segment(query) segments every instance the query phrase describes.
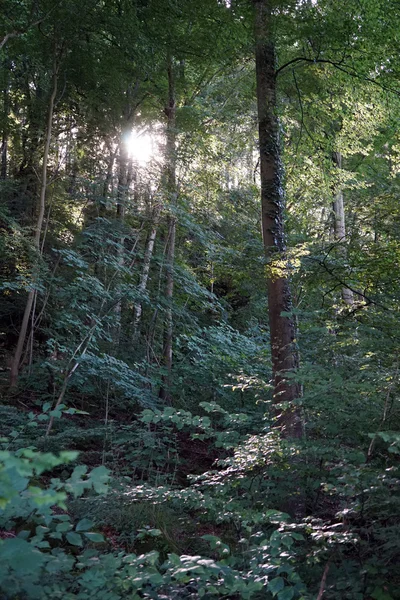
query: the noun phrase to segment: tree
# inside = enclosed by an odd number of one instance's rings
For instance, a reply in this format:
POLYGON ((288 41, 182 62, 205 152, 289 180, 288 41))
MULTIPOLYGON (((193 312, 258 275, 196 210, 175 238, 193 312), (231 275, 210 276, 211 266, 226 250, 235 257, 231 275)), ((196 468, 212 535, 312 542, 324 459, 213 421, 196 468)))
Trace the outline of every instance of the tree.
POLYGON ((288 278, 288 270, 284 232, 284 195, 276 91, 276 62, 275 41, 273 37, 272 9, 270 0, 254 0, 255 13, 256 68, 260 163, 262 218, 262 231, 267 264, 268 305, 274 384, 274 398, 276 403, 283 403, 283 413, 279 419, 285 433, 288 437, 301 437, 302 427, 299 409, 295 404, 299 397, 299 387, 294 378, 298 363, 297 351, 295 345, 295 326, 291 312, 292 304, 288 278))
MULTIPOLYGON (((38 256, 41 254, 41 241, 43 222, 45 214, 45 208, 47 185, 47 174, 50 146, 52 138, 53 119, 54 109, 58 86, 58 76, 60 65, 62 49, 60 50, 55 44, 52 77, 51 91, 48 103, 48 109, 45 139, 40 186, 40 194, 37 220, 34 235, 34 247, 38 256)), ((27 333, 29 321, 36 297, 37 291, 35 287, 37 284, 37 275, 33 277, 32 288, 29 292, 24 312, 16 349, 11 365, 10 376, 10 387, 14 388, 17 384, 21 359, 27 333)))
MULTIPOLYGON (((334 231, 335 240, 338 242, 341 256, 345 259, 347 254, 345 246, 346 240, 346 225, 343 192, 339 184, 333 203, 334 231)), ((354 301, 354 296, 352 291, 344 285, 342 288, 342 299, 346 304, 351 306, 354 301)), ((342 169, 342 156, 340 152, 333 152, 333 159, 334 163, 338 169, 342 169)))
POLYGON ((166 131, 166 148, 165 153, 166 157, 165 190, 171 212, 168 218, 167 240, 166 245, 166 275, 165 298, 167 304, 164 329, 163 364, 167 372, 166 376, 163 377, 163 382, 160 391, 160 398, 164 399, 167 403, 171 403, 170 394, 171 376, 173 352, 172 346, 173 342, 173 324, 172 307, 174 284, 174 269, 176 234, 176 217, 173 213, 176 208, 177 193, 176 172, 176 104, 175 77, 173 61, 173 57, 169 56, 168 59, 167 71, 168 75, 168 100, 165 109, 165 113, 167 118, 166 131))
POLYGON ((187 592, 195 597, 292 599, 326 597, 331 600, 394 599, 398 593, 399 531, 397 512, 399 501, 399 372, 400 186, 399 97, 388 88, 397 88, 398 12, 389 0, 308 1, 254 0, 122 0, 98 1, 5 0, 6 12, 0 18, 0 41, 8 31, 19 31, 0 48, 3 70, 0 74, 0 130, 3 155, 0 218, 1 288, 0 385, 7 390, 7 361, 14 347, 31 282, 39 284, 29 317, 28 360, 22 359, 17 389, 0 406, 2 433, 0 442, 0 596, 30 598, 122 596, 179 597, 187 592), (139 159, 132 172, 123 138, 133 126, 155 132, 163 150, 144 166, 139 159), (69 43, 59 69, 53 119, 48 123, 52 87, 54 30, 69 43), (104 492, 105 465, 111 468, 111 492, 99 502, 94 492, 104 492), (334 237, 332 199, 338 197, 339 230, 334 237), (307 434, 300 440, 299 391, 307 434), (340 301, 343 288, 354 294, 353 305, 340 301), (346 202, 346 232, 343 228, 340 193, 346 202), (343 158, 341 169, 331 158, 339 150, 343 158), (259 165, 261 169, 262 212, 260 206, 259 165), (39 229, 39 248, 31 240, 39 229), (95 545, 111 533, 109 544, 95 545), (62 464, 78 461, 75 471, 62 464), (28 26, 47 14, 40 26, 28 26), (79 460, 94 466, 93 474, 79 460))

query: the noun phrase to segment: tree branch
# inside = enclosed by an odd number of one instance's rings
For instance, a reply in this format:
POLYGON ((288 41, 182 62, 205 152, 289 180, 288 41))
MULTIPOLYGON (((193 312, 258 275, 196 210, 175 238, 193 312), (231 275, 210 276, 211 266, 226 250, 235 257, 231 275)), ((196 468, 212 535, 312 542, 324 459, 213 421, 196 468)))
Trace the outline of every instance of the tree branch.
POLYGON ((301 62, 310 64, 328 64, 350 76, 376 85, 382 89, 393 93, 400 96, 400 90, 385 86, 375 79, 357 73, 351 66, 344 64, 344 58, 339 61, 335 61, 327 59, 300 57, 296 57, 278 68, 275 72, 275 78, 284 70, 291 65, 301 62))
POLYGON ((323 595, 325 590, 327 576, 329 571, 330 565, 330 559, 329 559, 325 567, 322 578, 317 599, 318 600, 322 600, 323 595))

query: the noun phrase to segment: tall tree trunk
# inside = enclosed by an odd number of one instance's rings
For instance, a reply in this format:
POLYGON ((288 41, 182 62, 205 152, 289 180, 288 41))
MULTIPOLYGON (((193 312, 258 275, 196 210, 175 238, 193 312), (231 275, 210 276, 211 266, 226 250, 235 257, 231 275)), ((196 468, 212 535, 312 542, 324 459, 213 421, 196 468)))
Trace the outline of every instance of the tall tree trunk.
MULTIPOLYGON (((112 144, 107 144, 107 148, 109 153, 107 159, 107 171, 103 186, 103 198, 104 206, 106 205, 110 193, 112 193, 111 186, 113 175, 114 166, 115 158, 115 152, 112 148, 112 144)), ((100 215, 106 212, 104 207, 100 210, 100 215)))
POLYGON ((176 220, 174 216, 168 216, 168 241, 166 261, 166 277, 165 298, 167 305, 164 326, 163 364, 166 369, 167 373, 163 378, 163 382, 160 392, 160 397, 170 403, 171 399, 170 394, 171 376, 173 357, 173 320, 172 305, 174 285, 174 269, 175 249, 176 227, 176 220))
MULTIPOLYGON (((129 180, 129 161, 128 150, 122 135, 121 139, 118 158, 119 162, 116 215, 121 234, 119 238, 117 249, 117 262, 119 271, 123 268, 125 259, 125 236, 123 232, 128 194, 129 180)), ((118 298, 115 307, 115 323, 113 329, 113 340, 118 347, 120 340, 122 308, 122 303, 121 294, 117 288, 118 298)), ((116 285, 118 286, 121 279, 118 272, 116 279, 116 285)))
MULTIPOLYGON (((143 267, 138 288, 140 297, 145 293, 149 276, 150 268, 159 221, 160 211, 161 207, 157 205, 154 211, 152 226, 147 239, 143 261, 143 267)), ((139 335, 139 330, 142 311, 142 302, 140 298, 134 306, 133 333, 133 340, 135 343, 139 335)))
MULTIPOLYGON (((174 267, 175 253, 176 219, 173 214, 168 217, 168 240, 166 260, 166 278, 165 297, 167 304, 164 327, 163 365, 166 370, 166 375, 163 376, 159 396, 167 402, 171 402, 170 392, 171 376, 173 356, 173 319, 172 306, 174 283, 174 267)), ((166 190, 169 204, 174 205, 176 202, 177 188, 176 181, 176 108, 174 78, 172 58, 169 58, 167 71, 168 73, 168 86, 169 92, 168 99, 168 103, 165 109, 165 113, 167 117, 167 121, 166 162, 166 190)))
MULTIPOLYGON (((336 192, 335 199, 332 204, 334 216, 334 238, 339 243, 338 248, 338 253, 343 260, 346 260, 347 256, 347 251, 345 246, 346 238, 345 216, 343 191, 340 186, 336 192)), ((343 287, 341 293, 343 302, 349 305, 353 305, 354 301, 353 292, 346 287, 343 287)), ((340 152, 334 152, 332 156, 334 163, 338 169, 342 169, 342 156, 340 152)))
MULTIPOLYGON (((40 249, 40 241, 45 211, 45 205, 47 182, 47 174, 49 153, 52 135, 52 128, 55 99, 57 94, 58 72, 58 65, 56 57, 53 65, 52 90, 49 102, 48 109, 45 145, 43 158, 41 179, 39 203, 39 209, 35 228, 34 239, 34 246, 37 252, 39 261, 40 249)), ((25 342, 29 320, 32 308, 36 295, 36 290, 31 290, 28 295, 16 349, 11 366, 10 381, 10 388, 17 386, 21 358, 25 342)), ((35 269, 37 272, 37 265, 35 269)))
MULTIPOLYGON (((9 76, 7 76, 4 86, 3 93, 3 109, 4 121, 0 151, 1 158, 0 159, 1 163, 0 170, 0 178, 4 180, 7 178, 7 161, 8 139, 8 119, 10 110, 9 91, 9 76)), ((10 66, 9 61, 3 61, 2 67, 9 73, 10 66)))
POLYGON ((127 147, 123 139, 121 139, 119 151, 118 163, 118 178, 117 201, 117 217, 123 219, 125 215, 126 203, 127 197, 128 175, 128 164, 129 160, 127 147))
POLYGON ((24 91, 26 105, 23 120, 24 125, 21 132, 22 154, 22 160, 19 167, 19 177, 22 183, 14 202, 14 209, 17 213, 19 223, 29 227, 35 219, 37 212, 37 198, 40 194, 41 184, 38 178, 39 162, 38 157, 41 151, 43 142, 43 115, 42 108, 45 104, 47 98, 44 89, 44 75, 39 75, 37 82, 32 87, 33 77, 31 69, 27 62, 23 60, 23 71, 20 84, 24 91))
POLYGON ((0 178, 4 180, 7 178, 7 151, 8 141, 7 134, 5 130, 3 130, 2 140, 0 149, 1 159, 0 178))
POLYGON ((255 8, 256 77, 259 132, 262 217, 262 232, 267 264, 267 282, 269 319, 273 375, 274 379, 274 399, 275 403, 288 402, 292 404, 290 408, 284 410, 279 419, 285 437, 302 437, 302 425, 299 409, 293 404, 299 396, 299 387, 292 379, 298 365, 298 358, 295 346, 295 326, 293 318, 286 314, 292 310, 291 294, 285 268, 286 260, 286 252, 284 234, 284 198, 278 122, 276 100, 276 74, 275 70, 276 56, 271 24, 271 0, 253 0, 255 8))

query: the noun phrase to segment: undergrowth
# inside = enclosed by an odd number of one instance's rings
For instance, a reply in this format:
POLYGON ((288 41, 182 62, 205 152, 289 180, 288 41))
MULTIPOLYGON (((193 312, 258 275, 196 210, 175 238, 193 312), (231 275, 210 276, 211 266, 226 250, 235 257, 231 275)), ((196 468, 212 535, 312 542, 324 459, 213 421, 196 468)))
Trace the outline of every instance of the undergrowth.
POLYGON ((360 450, 333 442, 329 445, 313 440, 292 443, 282 440, 268 419, 258 419, 242 413, 230 414, 216 403, 203 403, 201 416, 171 408, 144 411, 129 424, 116 421, 105 424, 61 408, 52 435, 45 436, 50 410, 21 411, 7 405, 2 408, 5 435, 2 439, 0 513, 1 588, 5 598, 214 598, 276 598, 283 600, 315 598, 323 580, 325 598, 389 600, 399 597, 395 572, 400 556, 398 515, 399 508, 397 452, 399 438, 388 435, 377 438, 379 453, 372 461, 360 450), (303 515, 295 521, 275 507, 300 505, 303 515))

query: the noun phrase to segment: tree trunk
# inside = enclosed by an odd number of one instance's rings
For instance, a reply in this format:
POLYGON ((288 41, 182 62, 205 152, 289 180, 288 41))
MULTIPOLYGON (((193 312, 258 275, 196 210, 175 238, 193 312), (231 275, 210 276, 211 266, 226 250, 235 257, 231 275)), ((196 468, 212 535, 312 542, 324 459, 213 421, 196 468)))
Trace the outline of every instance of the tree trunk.
MULTIPOLYGON (((143 262, 143 268, 138 289, 140 296, 141 296, 145 293, 149 276, 151 261, 154 249, 155 240, 156 238, 161 206, 157 206, 154 211, 153 223, 147 239, 143 262)), ((142 302, 139 298, 139 301, 135 303, 134 308, 133 331, 133 340, 135 343, 139 335, 139 330, 142 311, 142 302)))
POLYGON ((111 186, 113 175, 114 166, 115 158, 115 153, 110 143, 107 147, 109 154, 107 158, 107 171, 103 186, 103 198, 104 206, 100 212, 101 214, 106 213, 105 207, 107 204, 110 193, 112 194, 111 186))
POLYGON ((4 180, 7 178, 7 148, 8 142, 7 135, 5 131, 3 131, 1 146, 0 150, 1 158, 1 163, 0 178, 4 180))
MULTIPOLYGON (((49 101, 46 132, 45 145, 43 159, 41 181, 39 203, 39 210, 35 228, 34 240, 34 244, 39 259, 40 249, 40 240, 44 217, 47 182, 47 173, 49 153, 52 135, 52 130, 54 107, 55 100, 57 92, 58 74, 58 66, 56 58, 54 62, 52 82, 53 83, 51 96, 49 101)), ((20 331, 16 349, 11 366, 10 381, 10 388, 17 386, 21 358, 25 342, 30 315, 37 291, 34 289, 29 292, 20 331)), ((32 279, 35 280, 35 275, 32 279)), ((37 272, 37 265, 35 269, 37 272)))
MULTIPOLYGON (((7 161, 8 139, 8 119, 10 110, 9 91, 9 77, 7 76, 3 91, 3 107, 4 121, 0 151, 1 158, 0 159, 1 163, 0 172, 0 178, 4 180, 7 178, 7 161)), ((8 61, 3 61, 2 67, 9 73, 10 65, 8 61)))
MULTIPOLYGON (((171 376, 173 356, 173 323, 172 304, 174 284, 174 267, 175 253, 176 219, 173 214, 168 217, 168 240, 166 262, 166 278, 165 297, 167 304, 164 327, 163 365, 167 373, 163 376, 159 396, 167 402, 171 402, 170 392, 171 376)), ((176 180, 176 110, 175 93, 172 58, 168 62, 168 81, 169 91, 168 104, 165 109, 165 113, 167 117, 166 168, 166 179, 165 183, 168 201, 173 206, 176 202, 177 189, 176 180)))
MULTIPOLYGON (((116 215, 121 234, 119 238, 117 249, 117 257, 118 271, 123 269, 125 258, 125 236, 123 232, 128 194, 129 180, 129 159, 127 147, 122 135, 119 150, 119 162, 116 215)), ((113 336, 114 342, 118 347, 120 340, 122 308, 122 301, 120 292, 118 288, 120 280, 120 273, 118 273, 116 279, 117 292, 118 298, 114 309, 115 315, 115 323, 113 329, 113 336)))
POLYGON ((164 335, 163 364, 167 371, 167 375, 163 377, 163 384, 160 391, 160 397, 169 402, 171 401, 170 395, 171 373, 172 369, 173 353, 172 344, 173 346, 173 321, 172 306, 174 283, 174 268, 175 248, 176 226, 176 219, 171 215, 168 219, 168 241, 166 263, 166 279, 165 298, 167 305, 164 327, 164 335))
MULTIPOLYGON (((338 253, 344 261, 347 257, 347 253, 345 245, 346 239, 345 217, 343 191, 340 186, 335 196, 335 199, 333 203, 334 223, 334 238, 338 243, 338 253)), ((341 293, 343 302, 351 306, 354 302, 353 292, 346 287, 343 287, 341 293)), ((338 169, 342 169, 342 156, 340 152, 334 152, 332 157, 334 163, 338 169)))
POLYGON ((279 123, 276 110, 276 95, 275 50, 271 25, 271 0, 253 0, 255 8, 256 75, 259 134, 262 218, 262 232, 267 264, 267 281, 271 352, 274 383, 274 403, 291 403, 291 407, 285 408, 278 418, 285 437, 302 437, 302 426, 299 408, 293 405, 299 396, 299 387, 292 378, 298 366, 298 358, 295 346, 295 326, 293 318, 287 315, 292 309, 291 295, 286 272, 286 253, 284 233, 284 200, 282 167, 280 158, 279 123))
POLYGON ((129 160, 128 153, 125 142, 121 139, 119 151, 118 163, 118 178, 117 201, 117 217, 123 220, 125 213, 126 203, 127 197, 128 175, 128 164, 129 160))

